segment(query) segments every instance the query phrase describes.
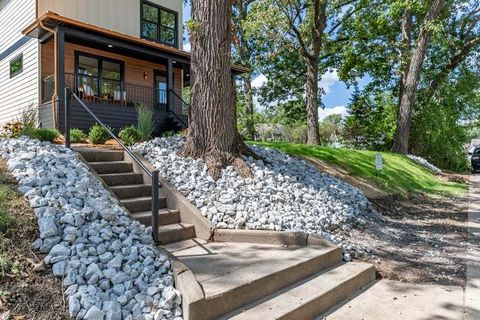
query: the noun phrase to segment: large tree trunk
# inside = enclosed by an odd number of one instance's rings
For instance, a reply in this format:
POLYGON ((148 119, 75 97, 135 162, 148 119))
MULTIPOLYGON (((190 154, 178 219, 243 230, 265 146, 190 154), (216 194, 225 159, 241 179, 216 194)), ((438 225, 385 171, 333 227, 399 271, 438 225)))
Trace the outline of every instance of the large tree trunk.
POLYGON ((253 97, 253 91, 251 81, 252 81, 252 77, 251 73, 247 73, 243 75, 243 89, 244 93, 245 113, 246 125, 245 123, 246 129, 246 138, 253 141, 255 134, 254 108, 253 97))
POLYGON ((418 38, 416 46, 412 54, 407 73, 401 84, 397 122, 397 126, 392 151, 407 154, 408 152, 410 131, 411 127, 411 120, 416 91, 426 52, 431 34, 431 25, 435 19, 439 16, 444 4, 444 0, 433 0, 421 28, 418 38))
POLYGON ((319 106, 318 95, 318 63, 317 59, 311 59, 307 66, 307 74, 306 97, 307 119, 307 144, 314 145, 318 145, 320 142, 319 135, 318 110, 319 106))
POLYGON ((189 112, 189 131, 185 145, 181 153, 184 156, 203 158, 207 165, 209 174, 216 179, 220 176, 221 170, 225 166, 233 164, 238 171, 244 175, 251 175, 250 171, 241 158, 241 153, 247 153, 248 149, 242 141, 237 129, 234 82, 231 71, 231 33, 230 26, 232 9, 231 1, 219 0, 192 0, 192 16, 193 20, 191 32, 192 53, 191 58, 191 78, 192 82, 191 95, 191 106, 189 112))

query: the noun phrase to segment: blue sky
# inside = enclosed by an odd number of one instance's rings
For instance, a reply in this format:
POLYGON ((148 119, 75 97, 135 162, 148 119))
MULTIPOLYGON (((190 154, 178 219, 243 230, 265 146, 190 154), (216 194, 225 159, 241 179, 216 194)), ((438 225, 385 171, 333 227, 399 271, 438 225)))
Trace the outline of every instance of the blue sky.
MULTIPOLYGON (((348 88, 344 83, 339 80, 335 71, 323 75, 320 84, 326 92, 326 94, 322 96, 322 101, 325 106, 325 110, 319 110, 320 120, 331 114, 338 113, 344 114, 346 111, 346 107, 350 100, 354 88, 352 87, 348 88)), ((184 5, 183 21, 184 23, 189 20, 191 15, 190 4, 184 5)), ((260 76, 253 81, 254 86, 258 86, 267 80, 265 77, 260 76)), ((188 44, 188 34, 185 29, 184 34, 184 44, 188 44)), ((363 87, 368 81, 362 78, 359 82, 359 86, 363 87)), ((184 47, 188 47, 188 45, 184 47)))

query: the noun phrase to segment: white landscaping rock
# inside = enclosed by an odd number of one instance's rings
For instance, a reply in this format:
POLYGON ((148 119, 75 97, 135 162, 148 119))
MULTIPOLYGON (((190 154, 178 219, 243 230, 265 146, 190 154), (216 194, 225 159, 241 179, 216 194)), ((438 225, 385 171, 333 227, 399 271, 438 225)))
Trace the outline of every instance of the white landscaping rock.
POLYGON ((190 200, 202 213, 219 228, 240 229, 250 229, 302 231, 320 236, 342 246, 345 252, 349 252, 355 256, 366 251, 361 248, 356 248, 349 239, 352 227, 361 227, 373 219, 378 219, 379 216, 361 191, 320 171, 305 161, 285 154, 274 149, 251 146, 252 150, 265 161, 248 158, 244 158, 254 175, 253 179, 240 177, 232 166, 222 170, 221 177, 215 182, 207 173, 207 169, 202 159, 184 158, 177 155, 184 142, 184 137, 157 138, 137 145, 133 148, 144 156, 152 165, 159 169, 162 175, 190 200))
POLYGON ((419 156, 408 154, 407 157, 417 163, 425 167, 433 172, 438 174, 442 173, 442 170, 437 167, 429 162, 429 161, 419 156))
POLYGON ((103 320, 140 319, 153 318, 160 313, 164 316, 157 319, 181 319, 181 295, 173 286, 173 276, 168 257, 155 248, 151 235, 151 230, 131 219, 119 204, 94 176, 74 152, 61 146, 22 137, 18 139, 0 139, 0 156, 5 159, 10 170, 19 183, 19 189, 34 207, 40 230, 40 237, 31 246, 47 254, 44 261, 52 266, 53 272, 56 276, 62 277, 71 317, 77 319, 99 319, 103 320), (154 295, 147 298, 147 292, 154 295))

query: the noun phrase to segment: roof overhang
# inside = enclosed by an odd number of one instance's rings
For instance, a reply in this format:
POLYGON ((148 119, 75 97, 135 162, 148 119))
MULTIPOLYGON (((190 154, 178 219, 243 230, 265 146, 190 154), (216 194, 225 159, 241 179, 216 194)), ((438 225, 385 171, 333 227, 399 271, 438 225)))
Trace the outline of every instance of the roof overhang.
MULTIPOLYGON (((43 29, 41 25, 51 28, 55 28, 61 26, 68 29, 73 34, 78 36, 82 33, 91 35, 92 38, 97 37, 104 37, 118 42, 120 41, 133 48, 154 50, 162 54, 165 54, 172 58, 184 63, 189 63, 191 56, 189 52, 152 41, 136 37, 90 24, 66 17, 60 15, 53 12, 47 12, 37 19, 23 30, 22 34, 40 39, 45 38, 50 33, 43 29)), ((246 73, 250 70, 244 66, 232 65, 232 71, 236 74, 246 73)))

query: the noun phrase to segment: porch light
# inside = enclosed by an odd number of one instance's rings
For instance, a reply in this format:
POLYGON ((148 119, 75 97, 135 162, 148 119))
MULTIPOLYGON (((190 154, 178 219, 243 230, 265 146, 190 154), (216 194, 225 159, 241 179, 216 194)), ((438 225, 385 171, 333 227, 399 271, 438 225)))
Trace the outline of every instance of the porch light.
POLYGON ((144 76, 143 74, 145 80, 148 79, 148 73, 146 72, 144 72, 144 76))
POLYGON ((113 45, 110 44, 106 45, 110 48, 113 48, 113 45))

